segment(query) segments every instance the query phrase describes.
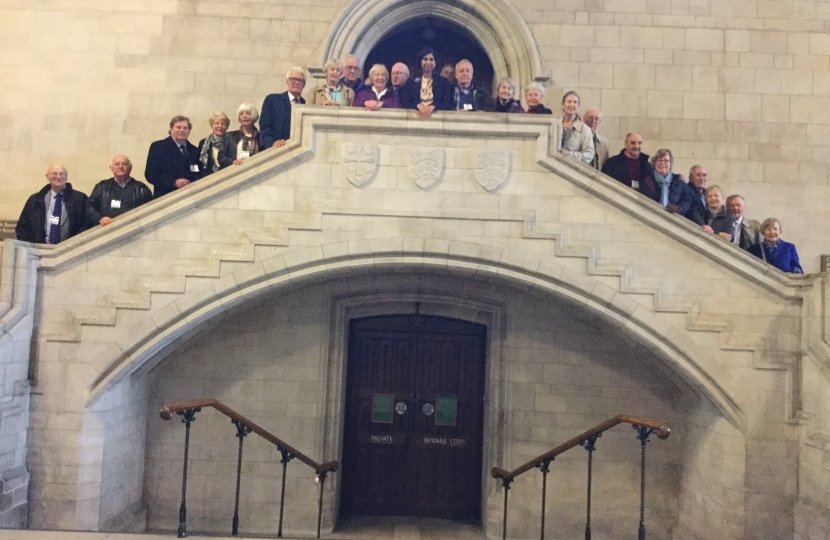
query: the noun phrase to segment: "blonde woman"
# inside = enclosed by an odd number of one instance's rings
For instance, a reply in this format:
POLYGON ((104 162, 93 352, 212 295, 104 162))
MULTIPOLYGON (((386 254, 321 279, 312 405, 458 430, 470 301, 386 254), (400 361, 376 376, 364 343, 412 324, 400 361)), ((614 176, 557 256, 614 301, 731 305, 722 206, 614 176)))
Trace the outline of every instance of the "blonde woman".
POLYGON ((345 84, 340 82, 343 69, 342 65, 337 61, 332 59, 326 62, 324 66, 326 77, 325 82, 317 86, 309 98, 308 102, 315 105, 334 106, 352 106, 355 97, 354 90, 345 84))
POLYGON ((218 155, 225 135, 230 123, 229 117, 223 112, 215 112, 209 119, 209 124, 211 128, 212 132, 209 136, 201 140, 198 146, 200 167, 205 176, 217 171, 221 168, 218 159, 218 155))

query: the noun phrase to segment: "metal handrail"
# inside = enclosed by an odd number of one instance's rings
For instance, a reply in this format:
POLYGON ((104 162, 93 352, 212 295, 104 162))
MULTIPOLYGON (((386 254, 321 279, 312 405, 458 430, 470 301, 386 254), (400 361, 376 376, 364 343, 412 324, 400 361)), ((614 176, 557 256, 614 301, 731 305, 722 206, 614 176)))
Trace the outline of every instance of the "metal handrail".
POLYGON ((551 461, 557 456, 576 446, 580 446, 582 442, 596 436, 621 423, 626 423, 653 429, 660 439, 667 439, 671 432, 668 426, 656 421, 624 415, 617 415, 570 440, 510 471, 495 466, 491 472, 492 477, 498 479, 511 480, 524 473, 537 467, 547 461, 551 461))
POLYGON ((170 420, 175 412, 191 409, 198 411, 203 407, 211 407, 232 419, 237 421, 252 429, 250 430, 275 445, 287 451, 299 460, 314 469, 317 474, 328 472, 336 472, 339 467, 339 462, 335 460, 323 463, 319 463, 312 459, 266 430, 217 400, 212 398, 202 399, 164 405, 160 412, 160 417, 164 420, 170 420))

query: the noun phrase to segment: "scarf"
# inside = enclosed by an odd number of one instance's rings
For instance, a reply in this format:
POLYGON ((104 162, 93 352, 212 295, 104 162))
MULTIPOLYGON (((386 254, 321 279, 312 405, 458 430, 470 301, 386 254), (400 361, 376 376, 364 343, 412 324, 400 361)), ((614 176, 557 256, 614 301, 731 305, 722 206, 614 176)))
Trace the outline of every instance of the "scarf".
POLYGON ((247 151, 252 155, 256 154, 259 150, 258 146, 258 142, 259 132, 255 126, 252 127, 253 132, 251 136, 247 136, 241 128, 240 132, 242 139, 242 151, 247 151))
POLYGON ((654 171, 654 178, 661 190, 660 202, 664 207, 668 205, 669 201, 668 196, 669 192, 668 188, 674 175, 670 172, 664 177, 658 173, 659 172, 654 171))
MULTIPOLYGON (((201 150, 199 160, 202 165, 202 170, 207 171, 209 166, 209 162, 211 157, 211 153, 218 152, 222 143, 223 137, 218 137, 212 132, 206 139, 204 144, 201 150)), ((216 159, 213 159, 213 164, 211 168, 211 172, 215 172, 219 169, 219 165, 216 159)))

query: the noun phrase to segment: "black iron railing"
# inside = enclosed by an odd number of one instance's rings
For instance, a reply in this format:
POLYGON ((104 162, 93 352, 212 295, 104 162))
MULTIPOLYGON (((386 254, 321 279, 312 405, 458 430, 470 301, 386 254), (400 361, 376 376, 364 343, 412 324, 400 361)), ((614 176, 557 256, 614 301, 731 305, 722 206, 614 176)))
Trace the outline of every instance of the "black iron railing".
POLYGON ((585 540, 591 540, 591 501, 593 453, 596 449, 597 439, 607 430, 621 423, 631 424, 636 431, 641 447, 640 519, 638 533, 638 540, 646 540, 645 519, 645 493, 646 445, 655 433, 661 440, 670 437, 670 429, 662 423, 651 420, 622 415, 618 415, 589 430, 511 471, 494 467, 490 474, 495 478, 501 480, 504 492, 502 539, 507 540, 508 495, 512 482, 520 475, 537 467, 543 473, 542 489, 541 528, 540 539, 545 540, 545 522, 547 475, 550 470, 550 465, 557 456, 577 446, 582 446, 588 453, 587 503, 585 540))
POLYGON ((322 515, 323 492, 326 476, 338 470, 339 465, 337 461, 318 463, 262 428, 215 399, 202 399, 192 401, 165 405, 160 412, 161 419, 170 420, 176 414, 182 417, 182 421, 185 425, 185 439, 182 484, 182 496, 179 514, 178 537, 183 538, 187 536, 187 517, 186 502, 189 446, 191 425, 195 420, 195 415, 204 407, 211 407, 229 417, 236 428, 236 436, 239 440, 238 446, 236 489, 234 511, 232 523, 232 536, 238 535, 239 523, 239 507, 243 445, 244 439, 252 431, 277 447, 282 457, 280 462, 283 466, 279 516, 278 537, 282 538, 283 517, 287 467, 290 461, 295 458, 313 469, 319 480, 317 538, 320 538, 322 515))

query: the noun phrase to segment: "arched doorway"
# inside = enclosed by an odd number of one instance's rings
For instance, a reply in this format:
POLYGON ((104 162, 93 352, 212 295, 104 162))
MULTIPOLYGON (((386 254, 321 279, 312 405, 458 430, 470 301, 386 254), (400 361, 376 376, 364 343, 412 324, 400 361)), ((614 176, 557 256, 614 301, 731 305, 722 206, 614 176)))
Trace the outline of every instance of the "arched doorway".
POLYGON ((395 62, 403 62, 407 64, 413 77, 420 71, 416 64, 418 52, 424 47, 432 47, 436 52, 439 71, 444 64, 450 63, 454 64, 461 59, 468 59, 474 64, 474 83, 489 91, 492 87, 494 72, 493 65, 487 53, 476 38, 468 30, 457 24, 444 19, 425 17, 408 21, 390 31, 372 48, 366 59, 364 72, 368 72, 369 67, 378 63, 383 64, 390 68, 395 62))

